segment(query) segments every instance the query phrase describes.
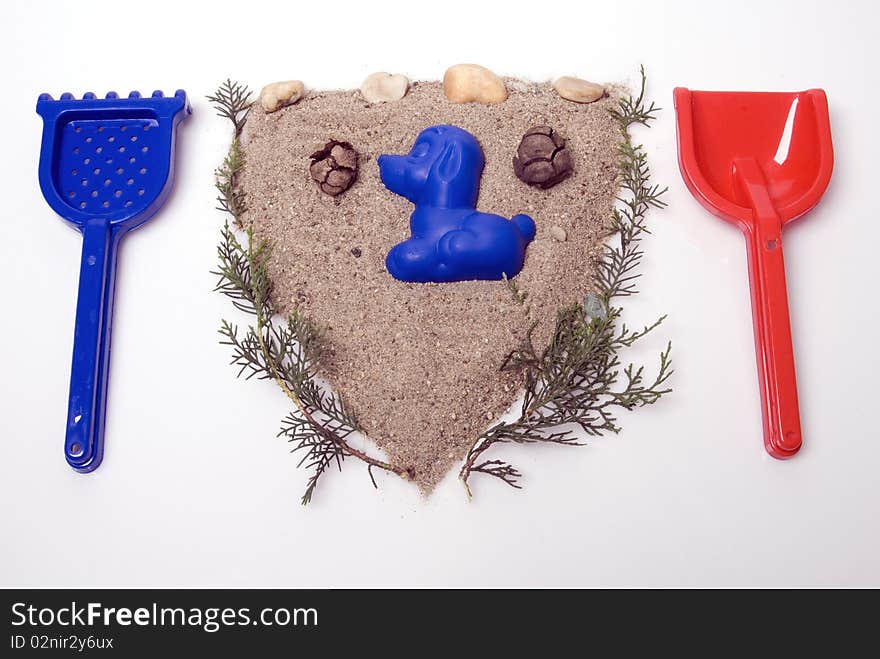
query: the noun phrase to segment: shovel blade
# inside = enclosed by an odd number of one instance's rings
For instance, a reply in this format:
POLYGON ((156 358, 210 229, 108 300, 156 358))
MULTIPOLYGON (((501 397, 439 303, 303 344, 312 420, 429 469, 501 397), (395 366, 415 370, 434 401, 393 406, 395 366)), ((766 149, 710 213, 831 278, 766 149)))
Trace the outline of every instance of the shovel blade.
POLYGON ((792 93, 762 92, 706 92, 677 88, 675 92, 680 167, 686 183, 694 196, 715 215, 749 228, 754 219, 749 200, 744 199, 734 173, 734 161, 754 158, 763 173, 770 199, 783 222, 788 222, 804 214, 818 203, 830 181, 833 168, 833 152, 827 100, 824 92, 818 89, 792 93))

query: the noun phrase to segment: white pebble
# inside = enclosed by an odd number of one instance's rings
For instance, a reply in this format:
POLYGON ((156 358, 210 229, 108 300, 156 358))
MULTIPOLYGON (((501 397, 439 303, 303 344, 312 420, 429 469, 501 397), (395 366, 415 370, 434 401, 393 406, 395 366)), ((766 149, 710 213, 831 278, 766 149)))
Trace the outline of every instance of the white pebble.
POLYGON ((270 113, 288 105, 295 103, 304 95, 304 85, 301 81, 295 80, 290 80, 268 84, 260 91, 260 103, 265 112, 270 113))
POLYGON ((562 228, 558 226, 552 226, 549 230, 550 236, 555 240, 559 242, 565 242, 567 239, 567 235, 566 231, 562 228))
POLYGON ((606 94, 606 89, 602 86, 588 81, 573 77, 563 76, 554 81, 553 87, 562 98, 579 103, 591 103, 603 98, 606 94))
POLYGON ((407 77, 401 74, 391 74, 384 72, 379 72, 372 74, 365 79, 360 88, 361 93, 366 101, 373 103, 392 102, 402 99, 407 93, 409 86, 409 81, 407 77))

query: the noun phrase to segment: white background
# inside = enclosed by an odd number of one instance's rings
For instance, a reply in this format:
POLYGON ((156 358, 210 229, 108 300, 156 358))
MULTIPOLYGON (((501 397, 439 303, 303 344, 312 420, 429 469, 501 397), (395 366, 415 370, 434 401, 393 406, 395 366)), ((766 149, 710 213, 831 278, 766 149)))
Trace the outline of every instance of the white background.
POLYGON ((877 429, 878 306, 877 125, 877 15, 872 2, 604 2, 548 3, 406 2, 397 7, 374 2, 263 3, 99 2, 43 3, 26 0, 3 3, 0 37, 4 95, 0 261, 3 275, 0 395, 0 586, 297 586, 880 585, 880 434, 877 429), (526 476, 522 493, 476 478, 471 504, 453 474, 426 501, 407 483, 380 474, 378 491, 355 462, 323 480, 312 507, 298 505, 306 477, 275 432, 289 405, 273 384, 237 381, 215 334, 220 318, 231 316, 229 302, 210 291, 221 215, 213 210, 213 172, 231 136, 203 99, 227 75, 258 88, 270 80, 300 78, 312 87, 355 87, 374 70, 400 71, 415 79, 439 79, 448 64, 477 61, 501 73, 542 80, 567 73, 601 81, 634 80, 640 62, 649 67, 650 95, 666 108, 653 128, 636 135, 648 148, 658 181, 670 186, 668 211, 653 215, 641 295, 627 307, 627 319, 641 324, 667 312, 670 319, 633 359, 654 359, 668 337, 674 341, 675 394, 655 407, 621 417, 625 432, 582 448, 503 449, 526 476), (786 230, 786 254, 805 447, 796 459, 780 464, 763 451, 743 240, 736 230, 706 214, 687 193, 676 166, 671 90, 676 85, 713 89, 796 90, 823 86, 830 98, 837 161, 834 180, 818 209, 786 230), (195 114, 181 127, 175 192, 155 220, 126 239, 120 258, 105 462, 86 477, 69 470, 62 449, 81 240, 44 203, 35 178, 42 122, 33 110, 38 93, 129 91, 187 89, 195 114))

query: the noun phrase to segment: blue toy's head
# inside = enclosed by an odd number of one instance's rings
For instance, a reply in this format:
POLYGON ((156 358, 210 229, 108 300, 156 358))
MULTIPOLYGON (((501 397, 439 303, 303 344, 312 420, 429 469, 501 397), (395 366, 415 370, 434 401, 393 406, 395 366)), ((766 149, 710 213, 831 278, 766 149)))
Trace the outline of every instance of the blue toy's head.
POLYGON ((484 160, 481 148, 475 137, 463 129, 449 125, 438 125, 421 131, 408 155, 381 155, 378 160, 382 182, 390 191, 405 197, 414 203, 443 208, 475 207, 484 160))

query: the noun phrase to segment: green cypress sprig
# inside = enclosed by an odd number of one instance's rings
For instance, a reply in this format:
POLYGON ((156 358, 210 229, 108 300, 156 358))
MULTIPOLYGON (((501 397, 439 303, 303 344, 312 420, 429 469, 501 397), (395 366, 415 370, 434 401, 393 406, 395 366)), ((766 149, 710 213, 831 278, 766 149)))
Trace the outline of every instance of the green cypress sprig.
POLYGON ((533 325, 523 345, 508 356, 503 368, 524 371, 525 391, 518 418, 512 422, 499 422, 483 433, 472 446, 458 475, 471 497, 470 478, 474 473, 487 474, 519 490, 522 473, 504 460, 484 458, 491 448, 504 443, 580 445, 572 429, 577 426, 590 437, 619 432, 617 409, 630 410, 654 403, 672 390, 666 385, 672 373, 670 344, 661 352, 657 372, 652 378, 647 377, 644 366, 623 365, 620 352, 656 329, 666 316, 640 330, 632 330, 620 322, 621 309, 611 304, 614 299, 636 294, 635 282, 640 275, 637 271, 643 256, 641 239, 648 230, 645 223, 648 210, 666 206, 662 198, 666 191, 651 183, 651 174, 644 148, 632 142, 628 129, 635 124, 648 126, 659 110, 653 103, 647 107, 645 101, 646 75, 642 66, 639 95, 621 98, 612 112, 620 131, 619 155, 620 205, 613 211, 608 243, 596 263, 598 296, 589 296, 584 304, 573 305, 559 312, 553 336, 548 346, 539 353, 532 342, 533 325))
MULTIPOLYGON (((310 502, 320 478, 334 465, 340 470, 345 457, 352 456, 367 464, 369 476, 375 486, 372 467, 393 472, 403 477, 410 476, 406 471, 353 448, 347 441, 348 436, 360 430, 336 394, 325 392, 315 379, 322 343, 321 333, 295 309, 288 315, 285 322, 273 321, 276 313, 271 301, 271 280, 267 271, 272 248, 268 241, 256 239, 252 227, 244 228, 245 240, 240 241, 227 221, 222 230, 218 253, 219 269, 213 272, 218 278, 215 290, 231 299, 235 308, 254 317, 254 322, 244 328, 224 319, 220 326, 221 344, 231 347, 233 365, 237 367, 239 377, 274 380, 294 404, 295 409, 283 420, 278 436, 286 437, 292 445, 292 452, 301 455, 299 464, 311 472, 301 501, 304 505, 310 502)), ((233 140, 228 155, 216 173, 218 209, 228 214, 234 226, 242 228, 242 215, 245 211, 244 196, 235 186, 235 178, 245 165, 240 139, 249 106, 249 94, 247 88, 227 80, 210 98, 219 114, 233 123, 233 140)))

